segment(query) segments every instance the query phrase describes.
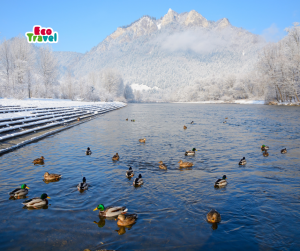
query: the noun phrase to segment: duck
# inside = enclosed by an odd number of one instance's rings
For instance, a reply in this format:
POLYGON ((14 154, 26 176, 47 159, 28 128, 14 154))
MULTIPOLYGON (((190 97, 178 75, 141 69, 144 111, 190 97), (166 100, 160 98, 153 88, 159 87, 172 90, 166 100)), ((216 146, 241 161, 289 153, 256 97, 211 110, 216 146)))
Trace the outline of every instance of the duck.
POLYGON ((41 157, 34 160, 33 161, 34 165, 37 164, 44 164, 44 159, 45 159, 42 155, 41 157))
POLYGON ((131 166, 129 166, 129 168, 126 172, 126 177, 129 178, 133 177, 134 175, 134 173, 131 166))
POLYGON ((188 128, 184 125, 183 128, 185 130, 188 128))
POLYGON ((89 147, 88 147, 86 151, 86 155, 91 155, 92 153, 92 152, 89 147))
POLYGON ((124 207, 118 206, 109 206, 105 208, 103 204, 99 204, 93 211, 99 210, 99 216, 102 217, 115 217, 119 215, 127 212, 128 210, 127 208, 123 206, 124 207))
POLYGON ((117 152, 112 158, 113 161, 118 161, 119 160, 119 156, 117 152))
POLYGON ((45 180, 57 180, 61 178, 62 176, 63 175, 57 174, 50 174, 47 172, 45 172, 44 177, 45 180))
POLYGON ((160 169, 167 170, 167 166, 161 161, 157 163, 161 164, 159 166, 160 169))
POLYGON ((137 179, 136 177, 133 183, 134 186, 139 186, 143 184, 143 181, 142 176, 140 173, 137 179))
POLYGON ((247 163, 245 157, 244 157, 239 161, 239 165, 245 165, 247 163))
POLYGON ((126 121, 128 121, 128 118, 126 118, 126 121))
POLYGON ((191 149, 193 150, 189 150, 185 152, 185 155, 188 156, 194 156, 195 155, 195 151, 197 151, 197 149, 195 148, 191 149))
POLYGON ((227 119, 228 119, 228 117, 224 118, 227 119))
POLYGON ((189 124, 194 124, 194 121, 193 121, 189 124))
POLYGON ((50 199, 50 197, 45 193, 44 193, 40 196, 42 197, 37 197, 27 200, 22 203, 23 205, 29 208, 35 208, 42 207, 48 205, 48 201, 47 198, 50 199))
POLYGON ((222 122, 225 123, 227 123, 227 121, 222 122))
POLYGON ((79 191, 87 190, 88 188, 88 184, 86 183, 86 179, 84 176, 82 181, 84 182, 79 183, 77 187, 79 191))
POLYGON ((192 167, 193 165, 193 163, 191 162, 184 162, 181 160, 178 162, 180 167, 184 167, 184 168, 188 167, 192 167))
POLYGON ((77 121, 80 121, 80 117, 79 118, 78 116, 77 121))
POLYGON ((263 154, 264 157, 268 157, 269 155, 269 154, 266 149, 263 154))
POLYGON ((135 122, 134 118, 133 120, 132 118, 131 122, 135 122))
POLYGON ((137 218, 138 218, 137 214, 129 214, 123 215, 125 214, 119 214, 118 217, 119 221, 118 219, 117 225, 122 226, 127 226, 131 225, 135 223, 137 218))
POLYGON ((269 147, 265 145, 262 145, 261 147, 261 151, 269 150, 269 147))
POLYGON ((281 150, 281 154, 283 154, 287 153, 286 147, 285 149, 283 149, 281 150))
POLYGON ((227 179, 226 175, 222 175, 224 176, 220 179, 219 179, 216 181, 214 186, 217 187, 222 187, 227 185, 227 183, 226 179, 227 179))
POLYGON ((146 139, 144 137, 143 139, 139 139, 140 144, 141 143, 145 143, 146 141, 146 139))
POLYGON ((21 187, 22 188, 18 188, 9 193, 10 197, 17 197, 15 198, 19 197, 24 196, 28 194, 28 192, 29 186, 28 188, 26 184, 22 184, 21 187))
POLYGON ((214 209, 212 209, 207 215, 207 221, 211 223, 219 223, 221 221, 221 217, 220 213, 219 213, 214 209))

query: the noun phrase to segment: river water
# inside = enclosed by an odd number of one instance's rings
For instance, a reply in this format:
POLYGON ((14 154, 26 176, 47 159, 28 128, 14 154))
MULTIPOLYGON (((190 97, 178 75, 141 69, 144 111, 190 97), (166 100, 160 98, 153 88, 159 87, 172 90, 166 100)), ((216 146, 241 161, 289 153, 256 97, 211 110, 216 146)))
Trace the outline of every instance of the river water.
POLYGON ((195 104, 130 104, 125 108, 117 110, 4 155, 0 156, 0 250, 81 250, 85 249, 146 250, 249 250, 300 250, 300 201, 300 132, 299 107, 253 105, 195 104), (119 228, 113 219, 100 219, 97 211, 92 211, 100 202, 106 206, 113 205, 127 206, 129 213, 137 213, 139 217, 135 225, 129 228, 119 228), (8 192, 25 183, 30 187, 28 198, 39 196, 45 192, 51 197, 48 208, 33 210, 23 209, 22 200, 9 200, 8 192), (133 179, 129 180, 124 176, 129 164, 135 170, 135 177, 141 172, 145 184, 138 188, 132 186, 133 179), (206 214, 213 208, 220 212, 222 219, 216 230, 206 220, 206 214), (43 176, 46 171, 64 175, 60 181, 46 184, 43 180, 43 176), (214 182, 225 174, 229 183, 225 188, 215 189, 214 182), (90 185, 87 191, 79 193, 76 187, 81 180, 84 175, 90 185), (194 163, 194 167, 187 169, 180 169, 178 163, 180 159, 194 163), (262 144, 270 146, 269 157, 263 157, 260 148, 262 144), (33 165, 32 160, 43 155, 45 159, 45 165, 33 165), (194 147, 198 149, 194 157, 185 156, 184 152, 194 147), (168 167, 167 171, 157 168, 161 159, 168 167), (113 163, 111 158, 118 151, 121 160, 113 163), (247 166, 239 166, 238 162, 242 157, 246 157, 247 166), (85 150, 89 146, 94 153, 90 156, 85 156, 85 150), (280 150, 286 146, 288 154, 281 154, 280 150), (137 142, 141 138, 146 138, 146 144, 137 142), (187 125, 187 130, 183 130, 183 125, 187 125), (226 125, 222 122, 228 117, 226 125))

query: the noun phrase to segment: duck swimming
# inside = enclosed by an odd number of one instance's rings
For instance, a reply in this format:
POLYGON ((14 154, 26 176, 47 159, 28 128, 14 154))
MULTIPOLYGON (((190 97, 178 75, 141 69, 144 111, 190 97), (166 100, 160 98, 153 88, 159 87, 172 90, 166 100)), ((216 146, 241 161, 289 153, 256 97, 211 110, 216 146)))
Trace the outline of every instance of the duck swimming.
POLYGON ((264 151, 269 149, 269 147, 265 145, 262 145, 261 147, 261 151, 264 151))
POLYGON ((188 167, 192 167, 193 165, 193 163, 189 162, 184 162, 181 160, 178 162, 180 167, 184 167, 184 168, 188 167))
POLYGON ((193 150, 189 150, 185 152, 185 155, 188 156, 194 156, 195 155, 195 151, 197 151, 197 149, 195 148, 191 149, 193 150))
POLYGON ((194 121, 192 121, 191 124, 194 124, 194 121))
POLYGON ((126 118, 126 121, 128 121, 128 118, 126 118))
POLYGON ((285 149, 283 149, 281 150, 281 154, 283 154, 287 153, 286 147, 285 149))
POLYGON ((136 177, 133 183, 134 186, 139 186, 143 184, 143 181, 142 176, 140 173, 137 179, 136 177))
POLYGON ((222 122, 225 123, 227 123, 227 121, 222 122))
POLYGON ((129 214, 123 215, 125 214, 119 214, 118 217, 119 221, 118 219, 117 225, 122 226, 126 226, 134 224, 137 218, 138 218, 137 214, 129 214))
POLYGON ((119 156, 117 152, 112 158, 113 161, 118 161, 119 160, 119 156))
POLYGON ((92 152, 89 147, 88 147, 86 151, 86 155, 91 155, 92 153, 92 152))
POLYGON ((159 166, 160 169, 167 170, 167 166, 161 161, 157 163, 161 164, 159 166))
POLYGON ((141 143, 145 143, 146 141, 146 139, 144 137, 143 139, 139 139, 140 144, 141 143))
POLYGON ((221 216, 216 210, 212 209, 207 215, 207 221, 211 223, 219 223, 221 220, 221 216))
POLYGON ((222 179, 219 179, 216 181, 214 186, 217 187, 222 187, 227 185, 227 183, 226 179, 227 179, 226 175, 223 175, 222 179))
POLYGON ((134 175, 134 173, 131 166, 129 166, 129 170, 126 171, 126 177, 129 178, 133 177, 134 175))
POLYGON ((18 188, 9 193, 10 197, 14 197, 16 198, 24 196, 28 194, 28 192, 29 186, 28 188, 26 184, 22 184, 21 187, 22 188, 18 188))
POLYGON ((45 180, 57 180, 61 178, 62 176, 63 175, 57 174, 50 174, 47 172, 45 172, 44 177, 45 180))
POLYGON ((83 177, 83 182, 79 183, 77 187, 79 191, 87 190, 88 188, 88 184, 86 183, 86 179, 87 178, 83 177))
POLYGON ((35 208, 42 207, 48 205, 48 201, 47 198, 50 199, 47 194, 44 193, 40 196, 42 197, 37 197, 24 201, 22 204, 29 208, 35 208))
POLYGON ((184 125, 183 129, 186 130, 188 128, 184 125))
POLYGON ((239 165, 245 165, 247 163, 245 157, 244 157, 239 161, 239 165))
POLYGON ((269 154, 266 149, 263 154, 264 157, 268 157, 269 155, 269 154))
POLYGON ((44 164, 44 159, 45 159, 42 155, 41 157, 34 160, 33 161, 34 165, 37 164, 44 164))
POLYGON ((102 217, 114 217, 127 212, 129 210, 125 207, 115 206, 109 206, 105 208, 103 204, 99 204, 93 211, 99 210, 99 216, 102 217))

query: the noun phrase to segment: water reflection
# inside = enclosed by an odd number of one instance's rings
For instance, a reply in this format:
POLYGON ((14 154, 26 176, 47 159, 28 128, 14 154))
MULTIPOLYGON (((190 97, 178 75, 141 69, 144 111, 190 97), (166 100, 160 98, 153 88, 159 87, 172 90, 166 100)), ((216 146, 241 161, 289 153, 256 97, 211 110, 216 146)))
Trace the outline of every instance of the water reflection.
POLYGON ((44 183, 48 184, 51 183, 55 183, 61 180, 62 179, 52 180, 47 180, 43 179, 44 183))
POLYGON ((126 233, 126 229, 129 230, 133 227, 134 223, 133 225, 125 226, 119 226, 118 224, 118 228, 120 229, 114 231, 118 232, 119 235, 122 235, 126 233))
POLYGON ((28 196, 24 195, 23 196, 13 197, 9 197, 9 200, 16 200, 30 198, 28 196))
POLYGON ((49 205, 46 205, 42 207, 29 207, 23 206, 23 209, 32 210, 33 210, 48 209, 49 205))

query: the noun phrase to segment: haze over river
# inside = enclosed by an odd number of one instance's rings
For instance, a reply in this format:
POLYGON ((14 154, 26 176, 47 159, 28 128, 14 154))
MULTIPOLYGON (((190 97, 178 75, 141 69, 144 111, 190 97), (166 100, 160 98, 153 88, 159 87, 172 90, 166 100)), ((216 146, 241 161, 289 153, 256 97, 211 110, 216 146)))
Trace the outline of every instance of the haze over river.
POLYGON ((130 104, 125 108, 110 112, 100 117, 21 148, 0 157, 0 250, 81 250, 85 249, 148 250, 237 250, 300 250, 300 149, 299 145, 300 133, 299 107, 255 105, 195 104, 130 104), (116 221, 111 219, 99 220, 98 211, 92 211, 100 202, 106 206, 113 205, 127 206, 129 213, 137 213, 139 217, 136 223, 130 228, 118 227, 116 221), (25 199, 9 200, 8 193, 25 182, 29 188, 28 199, 46 193, 51 197, 48 208, 33 210, 24 209, 22 203, 25 199), (124 176, 129 165, 134 169, 136 178, 141 172, 145 184, 138 188, 132 186, 133 179, 129 180, 124 176), (206 214, 213 208, 220 212, 222 221, 214 231, 211 224, 206 221, 206 214), (64 175, 60 181, 46 184, 43 180, 43 176, 46 171, 64 175), (214 182, 225 174, 229 183, 225 188, 215 189, 214 182), (81 180, 84 175, 90 185, 87 191, 79 193, 76 187, 81 180), (194 163, 194 167, 187 169, 180 169, 178 163, 180 159, 194 163), (269 157, 263 157, 260 147, 263 143, 269 146, 269 157), (32 160, 41 156, 45 157, 45 165, 33 165, 32 160), (194 147, 198 149, 194 157, 184 155, 185 151, 194 147), (160 159, 168 166, 167 172, 158 168, 160 159), (121 161, 114 162, 110 159, 118 151, 121 161), (247 161, 246 166, 239 166, 238 161, 245 156, 247 161), (91 156, 86 156, 85 151, 88 146, 93 152, 91 156), (287 147, 287 154, 281 154, 280 150, 287 147), (139 138, 146 138, 146 143, 139 143, 139 138), (183 125, 187 125, 187 130, 183 130, 183 125), (222 122, 228 117, 226 125, 222 122))

